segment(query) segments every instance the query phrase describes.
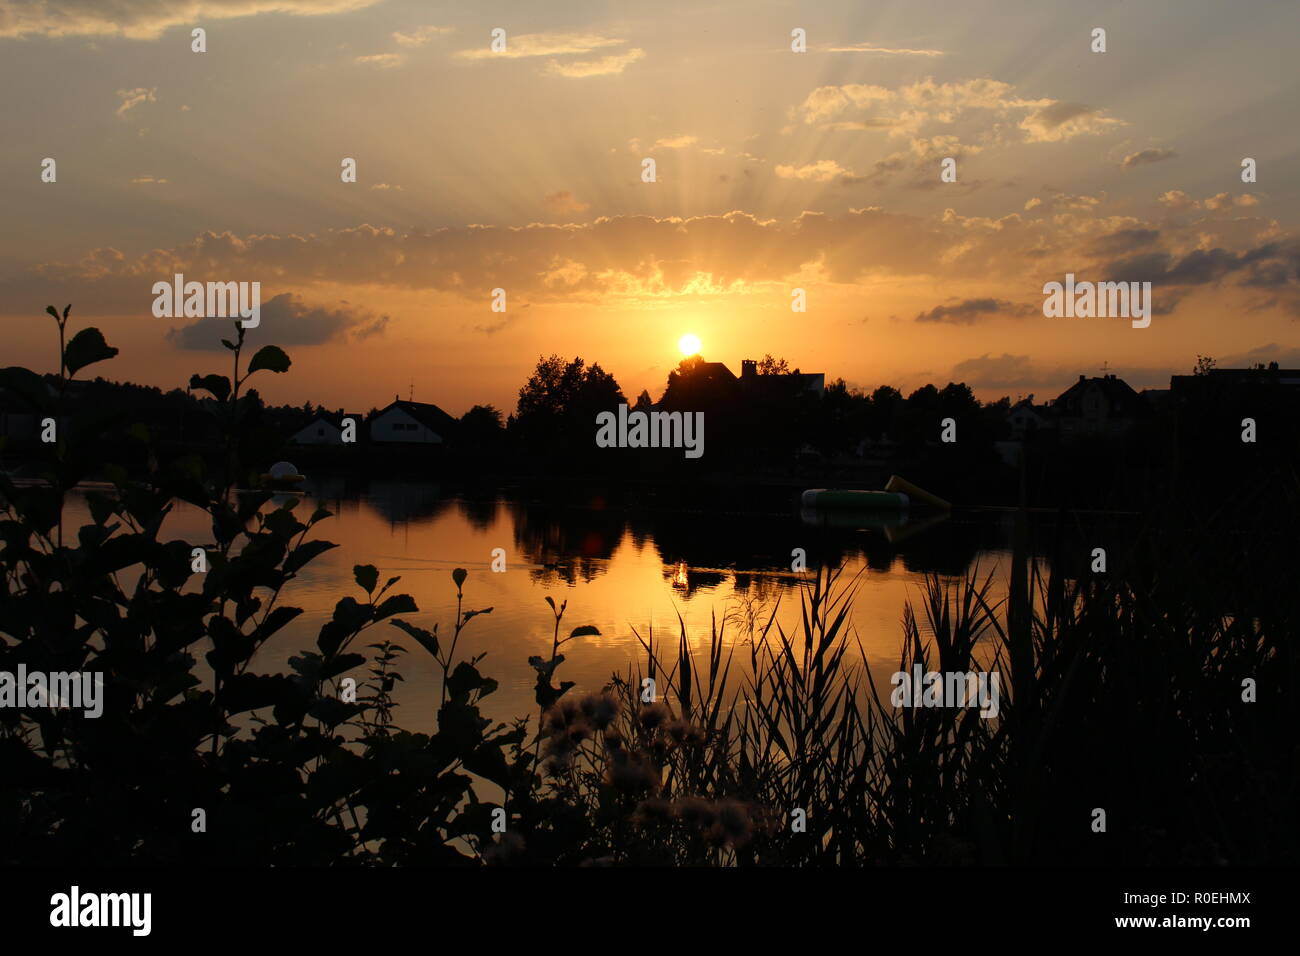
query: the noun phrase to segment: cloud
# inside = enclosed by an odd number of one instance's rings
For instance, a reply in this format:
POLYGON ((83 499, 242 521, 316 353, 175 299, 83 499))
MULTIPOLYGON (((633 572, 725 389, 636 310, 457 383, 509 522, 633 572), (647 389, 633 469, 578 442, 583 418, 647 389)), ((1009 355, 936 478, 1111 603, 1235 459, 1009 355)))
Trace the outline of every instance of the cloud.
POLYGON ((1182 190, 1170 190, 1158 197, 1160 202, 1174 211, 1195 210, 1223 211, 1238 207, 1250 207, 1258 204, 1258 198, 1248 193, 1234 196, 1226 192, 1220 193, 1202 200, 1195 200, 1182 190))
POLYGON ((1155 284, 1175 286, 1196 286, 1219 282, 1233 274, 1244 273, 1250 285, 1295 284, 1300 277, 1300 241, 1293 239, 1284 242, 1269 242, 1237 252, 1221 247, 1197 248, 1180 255, 1173 255, 1166 251, 1155 251, 1110 262, 1104 266, 1105 278, 1111 281, 1149 281, 1155 284))
POLYGON ((369 55, 352 57, 352 61, 358 66, 370 66, 378 70, 390 70, 402 65, 407 59, 402 53, 369 53, 369 55))
MULTIPOLYGON (((650 304, 682 296, 771 295, 792 277, 815 271, 819 283, 850 285, 893 278, 960 284, 967 288, 1041 289, 1042 283, 1070 272, 1090 280, 1161 282, 1156 303, 1164 308, 1175 289, 1197 289, 1214 282, 1240 289, 1243 312, 1268 296, 1285 309, 1300 301, 1300 240, 1270 220, 1203 218, 1189 224, 1148 222, 1131 216, 1107 216, 1097 208, 1062 210, 1051 216, 964 216, 949 208, 940 215, 901 214, 872 206, 834 214, 805 212, 793 218, 765 219, 740 211, 686 218, 639 215, 602 216, 586 222, 536 222, 515 227, 473 225, 414 231, 366 224, 314 234, 205 232, 171 247, 127 253, 113 248, 95 248, 76 259, 0 271, 0 315, 38 314, 53 297, 76 303, 79 314, 149 317, 152 283, 182 271, 190 280, 256 280, 307 296, 317 286, 366 286, 485 300, 493 288, 504 287, 535 302, 650 304)), ((922 313, 924 322, 959 322, 1009 310, 1002 301, 974 296, 922 313)), ((581 201, 556 195, 553 205, 581 201)))
POLYGON ((897 124, 893 119, 867 119, 858 121, 842 121, 823 124, 820 128, 830 131, 857 131, 886 130, 894 128, 897 124))
MULTIPOLYGON (((261 324, 247 333, 250 339, 264 338, 284 346, 301 346, 370 338, 384 333, 389 322, 389 315, 379 316, 347 305, 334 309, 308 305, 292 293, 282 293, 261 304, 261 324)), ((173 328, 166 333, 166 339, 179 349, 201 351, 225 351, 220 339, 230 336, 232 322, 206 318, 184 326, 173 328)))
POLYGON ((393 39, 401 46, 410 47, 419 47, 428 43, 433 37, 453 33, 455 28, 448 26, 421 26, 409 34, 399 31, 395 31, 391 34, 393 39))
POLYGON ((1101 133, 1124 123, 1092 107, 1045 98, 1024 98, 1009 83, 985 78, 956 82, 938 82, 931 77, 895 88, 868 84, 851 84, 817 87, 792 112, 792 118, 838 130, 886 130, 891 137, 919 136, 926 127, 967 122, 972 133, 988 144, 1052 142, 1067 140, 1080 135, 1101 133), (855 112, 867 115, 844 117, 855 112))
POLYGON ((843 168, 834 160, 821 160, 816 162, 797 167, 789 165, 776 165, 775 170, 776 175, 781 178, 815 182, 827 182, 846 175, 852 176, 851 172, 843 168))
POLYGON ((1176 157, 1177 153, 1170 149, 1162 148, 1147 148, 1131 154, 1126 155, 1120 164, 1121 168, 1132 168, 1136 166, 1158 162, 1176 157))
POLYGON ((692 135, 680 135, 678 136, 658 139, 654 144, 652 149, 682 149, 697 143, 697 138, 692 135))
POLYGON ((901 55, 931 57, 936 57, 945 55, 943 51, 927 49, 889 48, 875 45, 867 42, 852 45, 828 48, 829 52, 861 52, 886 55, 901 55))
POLYGON ((84 36, 117 36, 137 40, 155 40, 171 27, 192 25, 197 22, 249 17, 267 13, 303 16, 327 15, 355 11, 376 5, 381 0, 114 0, 107 2, 92 0, 67 0, 60 2, 20 0, 0 5, 0 37, 20 37, 34 35, 53 37, 84 36))
POLYGON ((1287 347, 1272 342, 1241 353, 1225 357, 1218 362, 1219 367, 1230 368, 1251 367, 1259 363, 1277 362, 1280 368, 1287 369, 1300 368, 1300 347, 1293 346, 1287 347))
POLYGON ((1075 195, 1057 191, 1045 200, 1039 197, 1034 197, 1027 201, 1023 208, 1027 211, 1038 209, 1044 212, 1057 212, 1069 210, 1078 211, 1091 211, 1097 208, 1101 203, 1101 198, 1087 195, 1075 195))
POLYGON ((1100 237, 1093 241, 1088 250, 1091 255, 1110 257, 1129 253, 1140 247, 1154 246, 1161 236, 1158 229, 1133 227, 1135 228, 1124 228, 1100 237))
POLYGON ((964 360, 955 364, 951 372, 953 380, 963 382, 976 387, 992 387, 1012 385, 1037 384, 1040 380, 1033 370, 1029 355, 1006 353, 997 356, 985 353, 979 356, 964 360))
POLYGON ((1034 312, 1033 307, 993 298, 973 298, 935 307, 928 311, 917 314, 915 322, 939 322, 957 324, 972 324, 982 316, 1004 314, 1020 316, 1034 312))
POLYGON ((829 118, 852 108, 865 109, 877 103, 888 103, 896 98, 895 92, 884 87, 862 84, 849 84, 841 86, 824 86, 813 90, 798 108, 806 124, 812 124, 829 118))
POLYGON ((625 41, 621 39, 605 37, 594 34, 574 34, 541 33, 535 34, 506 35, 506 50, 494 53, 488 45, 457 51, 456 56, 463 59, 478 60, 493 58, 522 58, 571 54, 586 54, 602 48, 622 45, 625 41))
POLYGON ((145 102, 156 102, 156 94, 157 88, 145 88, 141 87, 128 90, 118 89, 115 94, 122 100, 116 111, 116 115, 121 117, 138 105, 145 102))
POLYGON ((1103 133, 1115 126, 1124 125, 1122 121, 1102 115, 1102 111, 1082 104, 1059 102, 1054 102, 1026 116, 1018 126, 1027 133, 1027 142, 1060 142, 1077 136, 1103 133))
POLYGON ((544 196, 544 202, 549 211, 560 215, 583 212, 590 208, 589 204, 578 200, 570 190, 561 190, 544 196))
POLYGON ((566 63, 552 61, 547 64, 547 72, 569 78, 585 78, 599 76, 621 74, 627 66, 643 58, 645 52, 637 47, 620 54, 611 54, 595 60, 577 61, 566 63))
POLYGON ((494 335, 509 328, 525 316, 525 311, 531 307, 531 303, 525 303, 521 308, 517 308, 486 325, 474 325, 474 331, 480 332, 488 336, 494 335))
POLYGON ((380 69, 390 69, 400 66, 405 60, 404 55, 395 53, 381 53, 383 54, 362 55, 354 58, 354 64, 380 69))

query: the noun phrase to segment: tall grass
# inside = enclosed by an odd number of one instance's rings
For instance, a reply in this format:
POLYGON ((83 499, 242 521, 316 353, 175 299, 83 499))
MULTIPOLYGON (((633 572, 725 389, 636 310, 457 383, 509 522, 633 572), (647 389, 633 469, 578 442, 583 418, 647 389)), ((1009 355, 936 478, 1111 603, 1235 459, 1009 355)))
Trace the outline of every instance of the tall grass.
MULTIPOLYGON (((607 687, 618 707, 607 725, 616 745, 599 732, 564 767, 564 794, 594 821, 589 849, 605 862, 829 864, 1238 864, 1297 861, 1296 672, 1293 640, 1300 618, 1287 566, 1223 544, 1223 522, 1177 523, 1165 515, 1153 520, 1129 553, 1112 555, 1108 573, 1072 572, 1061 532, 1050 563, 1029 558, 1027 527, 1018 528, 1005 599, 994 600, 995 576, 974 570, 959 580, 930 576, 903 614, 899 671, 998 672, 1002 696, 997 717, 982 718, 976 708, 895 708, 849 624, 854 591, 862 583, 823 568, 801 590, 798 626, 789 634, 772 611, 744 642, 714 618, 707 639, 695 648, 682 622, 674 642, 639 634, 645 659, 607 687), (653 678, 658 700, 643 700, 643 679, 653 678), (1105 831, 1094 826, 1097 809, 1105 812, 1105 831)), ((1272 531, 1249 530, 1255 543, 1285 548, 1295 521, 1274 518, 1272 531)))

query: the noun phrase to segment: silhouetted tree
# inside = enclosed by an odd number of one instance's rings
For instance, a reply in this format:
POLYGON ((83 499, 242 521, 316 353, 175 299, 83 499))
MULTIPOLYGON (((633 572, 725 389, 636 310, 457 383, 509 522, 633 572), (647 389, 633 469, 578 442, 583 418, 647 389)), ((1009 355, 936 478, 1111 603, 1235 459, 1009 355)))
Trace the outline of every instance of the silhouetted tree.
POLYGON ((520 391, 513 425, 521 440, 536 450, 544 448, 557 451, 594 448, 595 418, 600 411, 612 411, 626 400, 616 380, 595 362, 588 366, 580 356, 568 362, 554 354, 548 358, 540 358, 537 367, 520 391))
POLYGON ((460 418, 460 442, 465 448, 476 449, 493 448, 499 444, 505 433, 502 414, 500 410, 491 405, 475 405, 460 418))
POLYGON ((757 367, 757 373, 760 375, 781 375, 790 374, 790 370, 787 362, 784 358, 774 358, 770 353, 765 355, 763 359, 758 362, 757 367))

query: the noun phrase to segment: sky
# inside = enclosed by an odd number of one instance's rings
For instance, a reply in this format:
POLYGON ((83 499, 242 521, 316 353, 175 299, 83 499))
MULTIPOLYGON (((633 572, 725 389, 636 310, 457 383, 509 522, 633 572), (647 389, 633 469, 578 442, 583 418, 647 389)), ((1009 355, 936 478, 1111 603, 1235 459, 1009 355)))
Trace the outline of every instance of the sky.
POLYGON ((121 355, 87 372, 169 388, 228 367, 222 318, 156 318, 152 286, 180 272, 190 281, 260 281, 263 316, 248 343, 281 345, 295 362, 290 374, 254 380, 266 400, 362 411, 411 395, 458 415, 477 403, 509 410, 540 355, 581 356, 613 373, 628 396, 661 393, 684 334, 698 335, 704 357, 730 365, 768 353, 862 389, 966 381, 981 398, 1054 397, 1081 374, 1117 373, 1135 387, 1163 387, 1206 354, 1225 366, 1271 361, 1300 368, 1300 163, 1299 3, 1153 0, 1140 3, 888 1, 447 3, 388 0, 0 0, 0 364, 57 370, 57 332, 44 306, 73 304, 70 328, 96 324, 121 355), (1043 285, 1076 279, 1151 281, 1154 316, 1146 329, 1121 318, 1045 317, 1043 285), (356 160, 356 182, 342 182, 343 160, 356 160), (1241 181, 1244 158, 1255 160, 1256 182, 1241 181), (804 289, 806 312, 792 312, 792 290, 804 289), (206 52, 193 52, 193 28, 205 30, 206 52), (505 312, 493 311, 493 289, 505 289, 505 312), (1105 29, 1105 52, 1093 52, 1095 28, 1105 29), (942 181, 943 160, 954 159, 955 181, 942 181), (491 49, 495 29, 505 30, 505 51, 491 49))

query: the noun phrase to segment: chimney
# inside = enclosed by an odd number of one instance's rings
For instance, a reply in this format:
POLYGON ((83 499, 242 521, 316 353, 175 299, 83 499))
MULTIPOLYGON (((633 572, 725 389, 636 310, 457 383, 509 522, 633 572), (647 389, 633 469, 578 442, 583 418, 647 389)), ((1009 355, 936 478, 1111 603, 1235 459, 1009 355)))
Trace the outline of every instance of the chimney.
POLYGON ((1086 378, 1084 374, 1080 374, 1079 377, 1079 382, 1083 383, 1086 379, 1086 378))
POLYGON ((742 379, 753 378, 756 374, 756 360, 746 359, 742 361, 742 379))

